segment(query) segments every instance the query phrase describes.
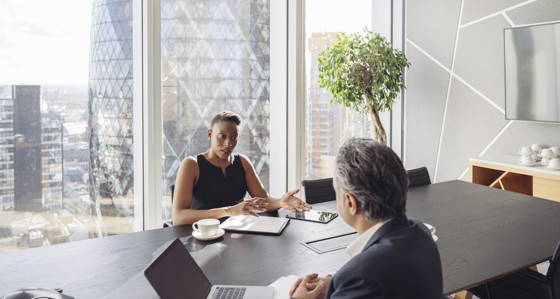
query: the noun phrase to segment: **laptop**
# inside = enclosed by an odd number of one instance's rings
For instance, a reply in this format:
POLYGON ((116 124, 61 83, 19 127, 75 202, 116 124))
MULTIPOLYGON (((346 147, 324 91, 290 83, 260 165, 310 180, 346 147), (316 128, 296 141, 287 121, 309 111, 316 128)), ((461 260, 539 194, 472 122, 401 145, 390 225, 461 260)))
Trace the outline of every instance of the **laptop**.
POLYGON ((171 243, 144 271, 145 276, 160 297, 164 299, 172 298, 190 298, 194 299, 211 298, 220 298, 257 299, 273 298, 274 288, 261 286, 243 286, 221 285, 212 285, 209 280, 195 261, 182 243, 179 238, 175 238, 171 243))

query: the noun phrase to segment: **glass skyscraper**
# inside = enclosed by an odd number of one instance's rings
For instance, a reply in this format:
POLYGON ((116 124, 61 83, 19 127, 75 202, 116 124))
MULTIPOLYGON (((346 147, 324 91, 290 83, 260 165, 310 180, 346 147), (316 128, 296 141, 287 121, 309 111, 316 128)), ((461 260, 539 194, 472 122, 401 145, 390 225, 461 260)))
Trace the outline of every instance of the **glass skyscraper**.
MULTIPOLYGON (((270 19, 269 2, 264 0, 213 0, 201 1, 179 0, 162 0, 161 13, 162 92, 163 146, 164 159, 162 167, 164 193, 169 193, 169 185, 174 183, 179 165, 185 157, 203 152, 209 148, 207 132, 211 118, 215 113, 225 110, 235 111, 243 117, 240 140, 236 151, 246 154, 253 162, 256 170, 267 188, 269 184, 269 164, 268 147, 269 133, 270 19)), ((133 149, 132 28, 132 0, 117 1, 99 0, 94 2, 91 39, 89 93, 90 171, 90 194, 96 206, 96 211, 105 215, 133 215, 133 206, 126 205, 133 192, 133 149)), ((169 209, 164 209, 164 217, 169 216, 169 209)))
POLYGON ((268 153, 270 102, 270 63, 270 20, 269 1, 257 0, 163 1, 162 3, 162 82, 163 150, 165 158, 163 169, 163 186, 167 191, 170 184, 174 184, 177 171, 182 160, 188 156, 203 153, 211 146, 206 134, 212 117, 215 113, 225 110, 229 110, 239 113, 242 117, 241 133, 236 151, 248 156, 267 189, 269 185, 269 157, 268 153))
POLYGON ((41 87, 37 85, 5 85, 0 87, 0 209, 5 210, 13 210, 25 212, 36 212, 53 207, 61 210, 63 197, 62 190, 63 181, 62 170, 62 128, 59 122, 42 119, 40 108, 40 101, 41 87))
POLYGON ((133 206, 129 205, 133 194, 133 88, 133 75, 132 8, 132 0, 118 1, 100 0, 93 3, 90 49, 89 88, 89 108, 90 186, 89 190, 93 206, 93 211, 99 216, 133 216, 133 206))

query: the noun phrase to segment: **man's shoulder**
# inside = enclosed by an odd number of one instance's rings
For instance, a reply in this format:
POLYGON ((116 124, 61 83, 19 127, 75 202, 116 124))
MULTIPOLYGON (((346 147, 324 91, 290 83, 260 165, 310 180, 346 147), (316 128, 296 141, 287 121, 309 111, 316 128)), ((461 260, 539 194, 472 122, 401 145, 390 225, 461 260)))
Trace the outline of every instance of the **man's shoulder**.
POLYGON ((351 259, 337 272, 333 280, 333 288, 337 290, 353 286, 367 291, 373 289, 388 294, 385 298, 413 298, 412 293, 430 294, 430 298, 441 298, 438 290, 442 290, 442 283, 441 266, 438 249, 427 230, 420 221, 410 220, 406 223, 387 223, 385 228, 378 236, 374 234, 362 252, 351 259), (435 290, 436 294, 432 294, 435 290))
POLYGON ((420 250, 426 250, 426 257, 432 256, 439 260, 439 253, 429 232, 420 221, 414 219, 410 219, 405 223, 396 225, 391 223, 387 223, 383 231, 378 231, 383 235, 377 236, 374 234, 361 253, 356 256, 356 263, 373 262, 379 260, 381 264, 390 261, 394 261, 393 257, 400 257, 396 260, 401 260, 403 256, 409 255, 411 253, 411 248, 416 248, 413 252, 420 250), (427 246, 417 246, 424 243, 427 246))

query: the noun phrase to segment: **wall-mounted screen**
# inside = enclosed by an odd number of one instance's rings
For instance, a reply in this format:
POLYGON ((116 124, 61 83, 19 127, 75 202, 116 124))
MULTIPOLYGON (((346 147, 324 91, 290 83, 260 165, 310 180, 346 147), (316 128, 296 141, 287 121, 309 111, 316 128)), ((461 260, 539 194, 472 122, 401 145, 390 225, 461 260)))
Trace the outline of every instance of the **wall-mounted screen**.
POLYGON ((504 29, 505 82, 505 93, 506 119, 554 122, 560 122, 560 23, 504 29))

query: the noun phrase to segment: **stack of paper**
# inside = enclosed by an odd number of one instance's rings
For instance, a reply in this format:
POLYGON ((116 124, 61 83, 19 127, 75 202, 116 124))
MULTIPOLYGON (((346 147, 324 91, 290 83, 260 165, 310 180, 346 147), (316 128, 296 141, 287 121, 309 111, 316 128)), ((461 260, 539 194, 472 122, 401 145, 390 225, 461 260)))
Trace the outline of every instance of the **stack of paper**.
POLYGON ((291 288, 295 283, 297 281, 298 277, 294 275, 288 275, 290 276, 285 276, 280 278, 274 282, 269 285, 269 286, 274 288, 274 294, 273 299, 280 299, 289 298, 289 292, 291 288))

